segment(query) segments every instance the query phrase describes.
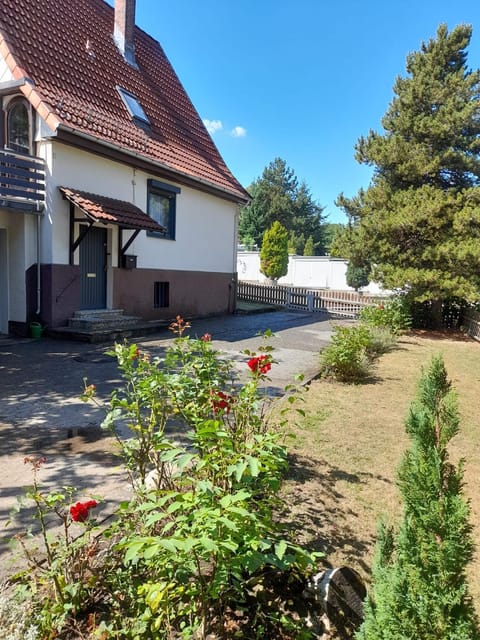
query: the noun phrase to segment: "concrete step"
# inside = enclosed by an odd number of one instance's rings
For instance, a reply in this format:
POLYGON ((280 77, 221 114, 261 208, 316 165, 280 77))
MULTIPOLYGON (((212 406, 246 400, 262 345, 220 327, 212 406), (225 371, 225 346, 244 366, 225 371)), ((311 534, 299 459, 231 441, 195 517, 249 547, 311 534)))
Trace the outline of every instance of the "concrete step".
POLYGON ((93 329, 77 329, 69 326, 46 329, 45 335, 53 338, 78 341, 92 343, 100 343, 109 342, 111 343, 125 339, 130 340, 134 338, 167 331, 170 321, 149 321, 141 320, 127 326, 119 326, 111 328, 105 328, 97 327, 93 329))
POLYGON ((134 316, 125 316, 123 309, 100 309, 98 310, 82 310, 74 312, 73 316, 68 320, 68 327, 74 330, 86 331, 109 330, 126 328, 135 325, 142 319, 134 316))
POLYGON ((71 318, 68 323, 68 326, 73 329, 87 331, 104 329, 109 330, 117 328, 122 328, 132 326, 138 324, 141 320, 141 318, 132 316, 124 316, 114 317, 107 319, 103 317, 98 318, 94 316, 81 319, 75 318, 71 318))
POLYGON ((111 320, 117 318, 123 318, 124 313, 123 309, 82 309, 78 311, 74 311, 72 318, 74 320, 83 320, 93 318, 91 319, 104 320, 111 320))

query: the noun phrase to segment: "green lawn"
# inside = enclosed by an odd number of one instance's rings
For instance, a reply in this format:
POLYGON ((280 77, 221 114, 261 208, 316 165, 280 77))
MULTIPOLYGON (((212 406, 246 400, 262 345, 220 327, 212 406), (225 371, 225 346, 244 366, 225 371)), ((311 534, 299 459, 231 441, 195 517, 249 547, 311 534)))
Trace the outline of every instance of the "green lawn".
MULTIPOLYGON (((460 433, 454 440, 450 449, 453 462, 465 457, 465 492, 471 502, 475 541, 480 551, 480 494, 478 488, 480 465, 478 450, 480 439, 480 344, 463 336, 426 333, 413 333, 402 337, 396 350, 381 357, 374 371, 372 380, 365 384, 349 385, 323 380, 315 380, 306 394, 306 418, 291 428, 296 437, 290 447, 292 458, 291 474, 284 488, 289 510, 288 515, 303 541, 312 543, 326 552, 326 563, 336 566, 346 564, 356 569, 368 580, 374 546, 377 523, 380 517, 392 523, 399 517, 402 507, 395 482, 397 466, 409 442, 404 430, 404 421, 413 398, 421 367, 428 366, 432 355, 442 353, 449 376, 458 394, 461 422, 460 433)), ((469 569, 471 591, 480 614, 480 554, 469 569)))

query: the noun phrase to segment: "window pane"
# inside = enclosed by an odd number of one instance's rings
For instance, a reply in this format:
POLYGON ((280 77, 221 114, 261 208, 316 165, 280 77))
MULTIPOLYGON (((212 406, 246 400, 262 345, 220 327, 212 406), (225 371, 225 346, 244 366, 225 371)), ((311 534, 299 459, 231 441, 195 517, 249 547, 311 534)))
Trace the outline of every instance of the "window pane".
POLYGON ((165 232, 148 231, 146 235, 171 240, 175 240, 176 232, 176 196, 182 190, 178 187, 152 179, 147 180, 148 193, 147 212, 152 218, 165 228, 165 232))
POLYGON ((170 199, 159 194, 150 193, 150 206, 149 208, 150 216, 154 219, 161 225, 165 227, 168 231, 167 235, 169 235, 171 226, 170 219, 170 199))
POLYGON ((15 151, 23 153, 29 153, 30 149, 29 140, 29 121, 27 107, 22 103, 17 103, 8 110, 8 147, 15 151))
POLYGON ((144 123, 149 124, 149 120, 143 108, 136 97, 136 96, 117 86, 117 89, 121 97, 131 116, 135 119, 139 120, 144 123))

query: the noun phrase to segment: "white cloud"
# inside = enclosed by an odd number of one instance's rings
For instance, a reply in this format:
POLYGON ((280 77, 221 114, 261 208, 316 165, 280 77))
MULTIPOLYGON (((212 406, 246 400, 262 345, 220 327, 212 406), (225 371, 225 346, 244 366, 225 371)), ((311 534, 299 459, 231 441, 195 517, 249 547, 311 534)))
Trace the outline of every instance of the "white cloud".
POLYGON ((230 131, 231 136, 239 138, 245 137, 247 133, 247 131, 244 127, 240 126, 236 126, 230 131))
POLYGON ((208 132, 212 135, 218 131, 222 130, 223 126, 222 122, 219 120, 215 120, 203 119, 203 122, 208 132))

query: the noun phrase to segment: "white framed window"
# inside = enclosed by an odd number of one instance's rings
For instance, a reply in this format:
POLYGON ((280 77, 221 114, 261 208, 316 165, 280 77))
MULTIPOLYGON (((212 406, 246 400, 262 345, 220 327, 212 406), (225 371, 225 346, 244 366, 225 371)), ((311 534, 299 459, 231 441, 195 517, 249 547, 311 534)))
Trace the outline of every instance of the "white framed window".
POLYGON ((148 195, 147 210, 148 214, 156 221, 165 228, 165 232, 158 232, 148 231, 147 235, 171 240, 175 240, 176 226, 176 197, 181 192, 180 188, 152 179, 147 180, 147 191, 148 195))

